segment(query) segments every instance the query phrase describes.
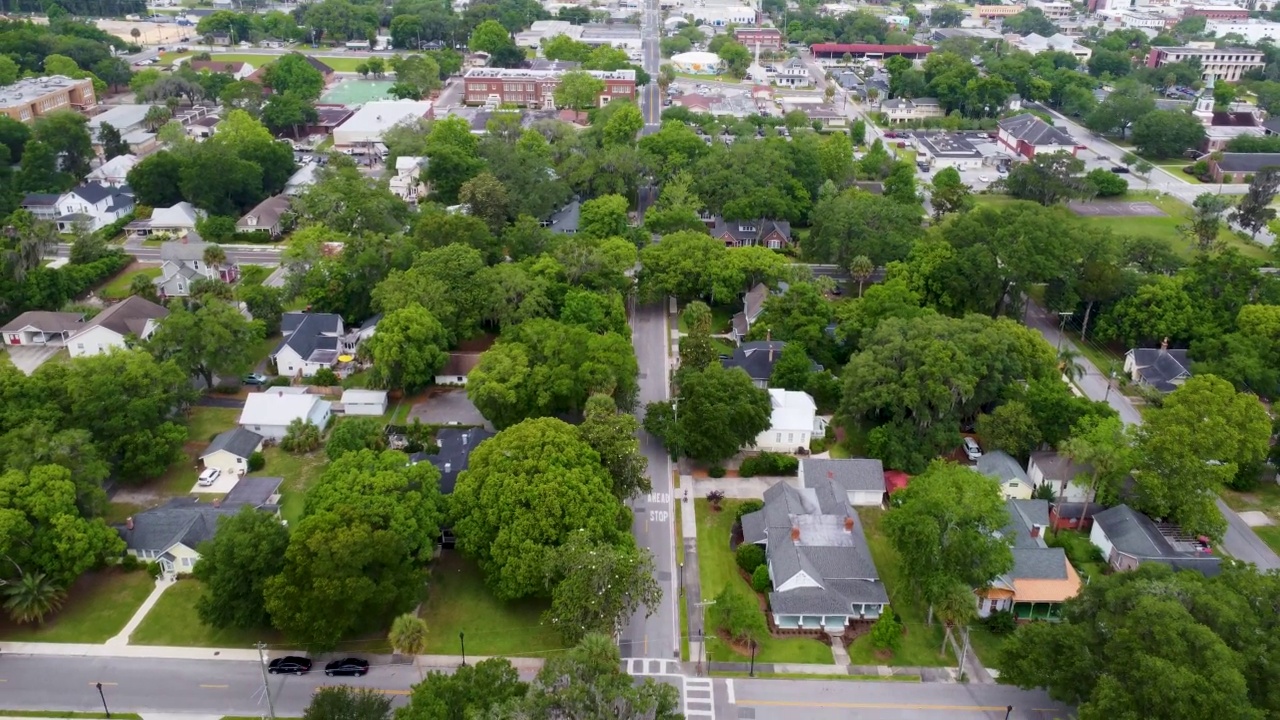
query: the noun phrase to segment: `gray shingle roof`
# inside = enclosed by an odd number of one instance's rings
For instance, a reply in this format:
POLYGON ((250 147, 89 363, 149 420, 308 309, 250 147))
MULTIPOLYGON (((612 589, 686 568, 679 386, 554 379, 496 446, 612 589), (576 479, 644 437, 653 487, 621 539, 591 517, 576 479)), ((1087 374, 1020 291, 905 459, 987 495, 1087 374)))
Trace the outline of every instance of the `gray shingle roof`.
POLYGON ((0 331, 7 332, 14 332, 19 331, 26 327, 32 327, 40 331, 48 333, 68 333, 78 331, 84 327, 83 314, 51 311, 27 311, 3 326, 0 331))
POLYGON ((282 331, 287 334, 273 353, 273 357, 287 346, 293 349, 302 359, 317 362, 331 362, 336 359, 340 346, 340 339, 336 336, 342 328, 341 318, 335 314, 287 313, 282 320, 282 331), (289 325, 285 325, 285 317, 290 320, 289 325))
POLYGON ((497 434, 482 428, 444 428, 437 433, 436 441, 439 446, 439 452, 435 454, 417 453, 410 458, 413 463, 427 461, 440 471, 440 489, 442 494, 450 494, 455 487, 459 474, 468 467, 470 454, 478 445, 497 434))
POLYGON ((277 495, 284 478, 276 477, 245 477, 240 479, 230 492, 224 498, 223 505, 248 506, 263 508, 274 508, 269 503, 273 496, 277 495))
POLYGON ((1076 141, 1064 132, 1048 124, 1036 116, 1029 113, 1026 113, 1002 120, 998 123, 999 127, 1014 137, 1035 146, 1044 145, 1051 145, 1074 146, 1076 141))
POLYGON ((1217 162, 1218 167, 1225 171, 1232 172, 1256 172, 1266 167, 1280 166, 1280 153, 1223 153, 1221 158, 1217 162))
POLYGON ((883 461, 876 459, 804 459, 801 464, 806 486, 816 487, 821 480, 831 479, 846 491, 860 491, 883 492, 885 488, 883 461))
POLYGON ((1018 462, 1004 451, 996 450, 984 454, 976 462, 976 469, 983 474, 993 477, 1003 482, 1009 480, 1018 480, 1029 485, 1030 481, 1026 473, 1018 462))
POLYGON ((218 434, 202 454, 201 458, 205 457, 219 451, 225 451, 237 457, 248 459, 253 452, 263 443, 263 436, 243 428, 237 427, 218 434))
POLYGON ((1066 564, 1066 555, 1062 548, 1037 547, 1033 548, 1014 547, 1012 551, 1014 560, 1012 576, 1019 579, 1032 579, 1063 580, 1067 579, 1066 564))
POLYGON ((131 334, 141 336, 145 329, 148 321, 163 318, 169 314, 169 310, 140 296, 134 295, 106 309, 85 324, 86 329, 97 326, 105 327, 123 336, 131 334))
POLYGON ((240 497, 235 499, 235 488, 218 506, 192 497, 177 498, 162 506, 139 513, 132 518, 134 528, 128 529, 127 524, 115 526, 129 549, 164 552, 178 543, 194 548, 215 536, 219 518, 236 514, 244 507, 256 507, 269 512, 275 512, 277 507, 256 502, 267 485, 277 489, 282 480, 278 478, 255 478, 241 493, 240 497))
POLYGON ((1209 577, 1216 575, 1221 571, 1221 558, 1211 553, 1180 549, 1171 544, 1151 519, 1125 505, 1119 505, 1101 512, 1094 516, 1094 524, 1100 528, 1117 551, 1136 558, 1141 562, 1156 562, 1170 566, 1176 570, 1193 570, 1209 577))
POLYGON ((1178 387, 1173 380, 1182 379, 1191 376, 1191 366, 1186 349, 1136 348, 1129 351, 1139 375, 1144 382, 1163 392, 1170 392, 1178 387))
MULTIPOLYGON (((736 348, 731 359, 727 359, 721 362, 725 368, 738 367, 745 371, 753 380, 766 381, 771 377, 774 366, 780 356, 786 343, 779 341, 754 341, 744 343, 736 348)), ((737 329, 737 322, 735 318, 735 329, 737 329)))
POLYGON ((741 220, 726 220, 718 215, 711 230, 712 237, 721 238, 727 235, 733 238, 737 243, 761 243, 764 238, 776 230, 789 242, 791 238, 791 230, 789 222, 782 220, 773 220, 765 219, 745 221, 741 220))
POLYGON ((90 204, 96 204, 102 200, 112 196, 118 194, 118 190, 114 187, 106 186, 98 182, 88 182, 75 187, 69 191, 83 199, 90 204))
POLYGON ((1066 455, 1055 451, 1041 451, 1031 453, 1030 461, 1039 468, 1045 480, 1061 481, 1065 480, 1070 481, 1080 474, 1092 472, 1091 466, 1077 464, 1066 455))

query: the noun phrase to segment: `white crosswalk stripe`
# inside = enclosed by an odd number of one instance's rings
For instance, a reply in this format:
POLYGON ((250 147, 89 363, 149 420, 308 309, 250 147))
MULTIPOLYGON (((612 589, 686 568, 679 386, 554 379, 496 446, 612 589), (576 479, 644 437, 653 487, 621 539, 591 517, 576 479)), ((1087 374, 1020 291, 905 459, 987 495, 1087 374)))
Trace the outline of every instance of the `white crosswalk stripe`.
POLYGON ((697 678, 683 677, 683 697, 684 715, 687 720, 714 720, 715 716, 714 707, 714 692, 713 681, 709 678, 697 678))

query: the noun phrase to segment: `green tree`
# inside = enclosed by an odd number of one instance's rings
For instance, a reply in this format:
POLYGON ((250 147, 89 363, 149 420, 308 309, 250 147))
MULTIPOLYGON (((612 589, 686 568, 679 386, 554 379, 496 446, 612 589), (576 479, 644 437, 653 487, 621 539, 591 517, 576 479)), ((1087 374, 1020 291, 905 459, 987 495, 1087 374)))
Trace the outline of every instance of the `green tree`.
POLYGON ((147 349, 160 361, 172 360, 191 374, 200 377, 208 388, 214 387, 214 376, 238 376, 251 369, 254 362, 253 349, 263 336, 262 324, 246 319, 233 305, 213 300, 204 303, 193 312, 180 306, 175 307, 146 342, 147 349))
POLYGON ((67 592, 56 584, 43 572, 22 572, 17 579, 0 582, 0 595, 4 597, 3 605, 13 623, 24 624, 34 622, 42 626, 45 615, 59 610, 65 599, 67 592))
POLYGON ((1277 213, 1270 205, 1280 187, 1280 167, 1271 166, 1260 169, 1250 182, 1248 191, 1231 213, 1231 219, 1250 233, 1251 237, 1256 237, 1256 233, 1277 217, 1277 213))
POLYGON ((813 364, 802 344, 793 342, 784 346, 775 364, 769 383, 770 387, 780 388, 788 390, 801 391, 805 390, 813 373, 813 364))
MULTIPOLYGON (((1060 443, 1060 449, 1077 464, 1088 468, 1089 502, 1099 502, 1109 505, 1118 498, 1122 482, 1134 468, 1136 460, 1132 434, 1118 417, 1099 418, 1091 417, 1082 419, 1073 429, 1071 437, 1060 443)), ((1065 494, 1065 484, 1057 490, 1059 496, 1065 494)), ((1081 525, 1087 520, 1087 516, 1082 516, 1081 525)))
POLYGON ((1205 139, 1205 130, 1200 120, 1182 111, 1168 110, 1155 110, 1144 115, 1133 123, 1133 142, 1138 152, 1143 156, 1155 158, 1167 158, 1180 157, 1189 149, 1198 149, 1205 139))
POLYGON ((817 260, 847 266, 854 257, 865 256, 878 265, 905 259, 914 243, 922 234, 920 226, 921 212, 918 205, 905 205, 892 199, 855 189, 850 189, 833 197, 819 200, 815 205, 811 216, 813 225, 809 237, 801 241, 802 247, 817 260))
POLYGON ((109 477, 111 468, 94 441, 92 433, 79 428, 56 429, 52 422, 35 420, 14 428, 0 436, 0 470, 30 473, 36 466, 53 465, 67 468, 76 486, 76 504, 82 515, 91 518, 101 515, 108 504, 102 483, 109 477))
POLYGON ((498 598, 512 599, 545 593, 550 564, 573 534, 590 543, 616 544, 623 541, 631 522, 630 511, 611 494, 612 482, 600 459, 572 426, 553 418, 530 419, 502 431, 472 451, 468 469, 460 474, 452 499, 457 547, 462 553, 477 560, 489 586, 498 598))
POLYGON ((1052 153, 1037 153, 1030 162, 1017 164, 1003 179, 1004 186, 1014 198, 1033 201, 1048 207, 1062 201, 1086 197, 1089 192, 1088 184, 1078 177, 1085 167, 1083 161, 1064 151, 1052 153))
POLYGON ((977 434, 988 448, 1003 450, 1019 460, 1025 460, 1041 441, 1041 434, 1031 410, 1024 403, 1015 400, 1007 402, 997 407, 990 413, 980 414, 976 424, 977 434))
POLYGON ((1136 125, 1139 120, 1156 110, 1155 99, 1151 88, 1130 78, 1119 82, 1105 100, 1097 105, 1086 117, 1084 121, 1085 126, 1092 131, 1104 134, 1117 134, 1123 139, 1131 128, 1136 133, 1136 125))
POLYGON ((1138 347, 1150 343, 1158 343, 1167 338, 1177 341, 1188 337, 1191 329, 1192 302, 1184 287, 1183 281, 1177 278, 1157 277, 1139 286, 1133 294, 1120 300, 1100 317, 1095 335, 1108 339, 1118 339, 1130 347, 1138 347))
POLYGON ((335 425, 325 445, 326 454, 331 462, 348 453, 363 450, 382 451, 386 446, 383 422, 379 418, 365 417, 348 417, 335 425))
POLYGON ((548 582, 551 587, 551 605, 544 615, 544 621, 556 627, 566 642, 577 642, 593 632, 613 637, 618 634, 642 606, 646 608, 646 617, 651 615, 661 601, 662 591, 655 578, 656 571, 651 553, 630 543, 619 544, 593 543, 585 538, 585 533, 573 533, 566 543, 550 556, 548 582))
POLYGON ((18 188, 26 192, 59 193, 68 189, 74 184, 74 180, 69 174, 58 171, 58 158, 54 150, 46 144, 37 140, 32 140, 25 146, 19 171, 16 179, 18 188))
POLYGON ((84 177, 90 171, 90 161, 94 154, 86 117, 77 112, 69 110, 57 110, 38 117, 33 127, 32 138, 48 146, 59 157, 58 166, 60 170, 76 178, 84 177))
POLYGON ((267 581, 282 571, 289 538, 288 530, 276 517, 246 507, 237 514, 220 518, 217 535, 199 548, 201 558, 193 570, 193 575, 203 583, 203 591, 195 605, 202 623, 211 627, 259 630, 269 625, 270 617, 265 607, 264 592, 267 581))
POLYGON ((340 685, 336 686, 317 688, 303 714, 303 720, 389 720, 392 716, 391 698, 375 689, 340 685))
MULTIPOLYGON (((680 372, 677 378, 679 411, 674 425, 660 438, 672 456, 681 455, 700 461, 713 464, 734 455, 744 446, 753 445, 756 437, 770 427, 771 405, 767 392, 755 386, 747 374, 739 369, 725 369, 718 363, 712 363, 702 370, 687 369, 680 372)), ((651 403, 645 413, 653 412, 653 408, 665 403, 651 403)))
POLYGON ((110 160, 114 158, 131 152, 130 145, 123 140, 119 131, 109 123, 103 122, 99 128, 98 133, 98 139, 103 148, 103 152, 106 160, 110 160))
POLYGON ((1111 197, 1123 195, 1128 191, 1128 182, 1116 174, 1105 168, 1096 168, 1086 174, 1085 181, 1094 196, 1099 197, 1111 197))
POLYGON ((285 436, 280 440, 280 447, 287 452, 298 454, 311 452, 319 448, 322 442, 321 431, 313 422, 299 418, 293 418, 287 427, 285 436))
POLYGON ((478 51, 493 54, 503 47, 512 43, 510 36, 506 28, 496 21, 492 20, 486 20, 476 26, 471 35, 467 47, 474 52, 478 51))
POLYGON ((414 392, 432 383, 447 359, 447 334, 442 324, 420 305, 413 304, 388 313, 379 324, 377 333, 365 343, 363 350, 373 361, 372 381, 379 387, 396 388, 414 392))
MULTIPOLYGON (((674 687, 647 678, 640 684, 622 670, 621 659, 618 649, 610 637, 602 635, 588 635, 573 649, 566 653, 559 653, 545 663, 532 684, 523 710, 531 718, 591 718, 614 717, 649 718, 653 720, 677 720, 681 717, 679 695, 674 687)), ((516 717, 520 713, 506 713, 505 717, 516 717)))
POLYGON ((971 188, 962 182, 958 171, 952 167, 941 169, 935 176, 930 186, 930 202, 933 208, 934 220, 941 220, 943 216, 948 214, 968 212, 974 205, 971 188))
POLYGON ((127 174, 128 183, 135 193, 137 202, 152 207, 168 207, 184 199, 179 186, 183 167, 183 160, 173 152, 163 150, 140 160, 127 174))
POLYGON ((878 620, 873 624, 870 633, 870 641, 875 648, 882 651, 895 652, 901 644, 903 633, 903 626, 895 619, 895 613, 889 612, 882 614, 878 620))
POLYGON ((506 658, 492 658, 473 664, 463 665, 450 674, 436 671, 429 672, 423 681, 413 686, 408 705, 396 711, 397 720, 464 720, 471 717, 490 717, 486 714, 492 709, 506 710, 522 702, 527 695, 528 685, 519 680, 517 671, 506 658))
POLYGON ((585 202, 581 204, 578 234, 589 238, 598 239, 625 235, 629 232, 628 202, 624 197, 617 195, 605 195, 585 202))
POLYGON ((499 233, 507 223, 512 207, 512 203, 506 188, 498 179, 488 172, 483 172, 468 180, 460 186, 458 197, 460 201, 468 206, 469 214, 484 221, 493 233, 499 233))
POLYGON ((266 65, 262 84, 272 89, 276 94, 291 94, 303 100, 314 102, 318 99, 324 88, 324 77, 301 53, 287 53, 274 62, 266 65))
POLYGON ((611 105, 611 112, 602 130, 602 138, 605 145, 620 145, 631 146, 635 144, 637 135, 643 127, 644 119, 638 107, 631 102, 620 102, 615 110, 611 105))
POLYGON ((563 75, 553 94, 556 105, 562 107, 577 110, 584 110, 596 106, 598 97, 605 89, 604 82, 584 71, 569 71, 563 75))
POLYGON ((426 622, 413 613, 405 613, 396 617, 392 624, 388 634, 388 641, 392 647, 394 652, 413 656, 414 666, 418 666, 419 656, 427 651, 429 639, 429 630, 426 622))
POLYGON ((648 460, 639 452, 639 443, 636 433, 640 424, 632 414, 619 412, 612 398, 603 394, 594 394, 588 399, 584 413, 584 419, 578 430, 581 439, 599 455, 602 465, 612 480, 611 487, 613 494, 622 501, 652 491, 651 484, 646 474, 648 460))

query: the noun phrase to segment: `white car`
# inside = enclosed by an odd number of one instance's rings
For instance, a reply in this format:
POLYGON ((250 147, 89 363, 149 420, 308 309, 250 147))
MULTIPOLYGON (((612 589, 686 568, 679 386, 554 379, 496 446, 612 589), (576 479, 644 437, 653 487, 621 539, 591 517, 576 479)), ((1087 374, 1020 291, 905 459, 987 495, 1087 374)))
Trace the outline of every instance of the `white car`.
POLYGON ((990 182, 990 177, 986 175, 980 175, 978 179, 979 179, 980 182, 990 182))
POLYGON ((221 475, 221 470, 217 468, 207 468, 200 474, 197 485, 205 487, 211 486, 221 475))
POLYGON ((963 448, 969 461, 976 461, 984 455, 977 441, 971 437, 966 436, 963 440, 963 448))

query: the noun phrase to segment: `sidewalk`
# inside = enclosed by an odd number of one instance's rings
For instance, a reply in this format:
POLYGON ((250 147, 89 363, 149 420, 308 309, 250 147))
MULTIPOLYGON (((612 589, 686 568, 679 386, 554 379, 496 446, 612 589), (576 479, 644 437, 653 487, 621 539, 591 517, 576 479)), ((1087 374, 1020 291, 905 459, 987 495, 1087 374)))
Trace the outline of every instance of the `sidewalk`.
POLYGON ((155 588, 144 601, 125 626, 117 635, 107 640, 105 645, 111 647, 128 646, 130 637, 159 599, 163 592, 174 584, 174 580, 159 578, 156 581, 155 588))
POLYGON ((697 664, 702 657, 702 643, 697 640, 701 635, 703 629, 701 608, 697 607, 698 603, 702 602, 697 551, 697 528, 693 498, 685 502, 683 492, 694 487, 694 479, 689 475, 680 475, 680 502, 684 503, 681 508, 681 540, 684 550, 684 563, 679 567, 681 586, 684 590, 688 615, 689 651, 689 662, 697 664))

